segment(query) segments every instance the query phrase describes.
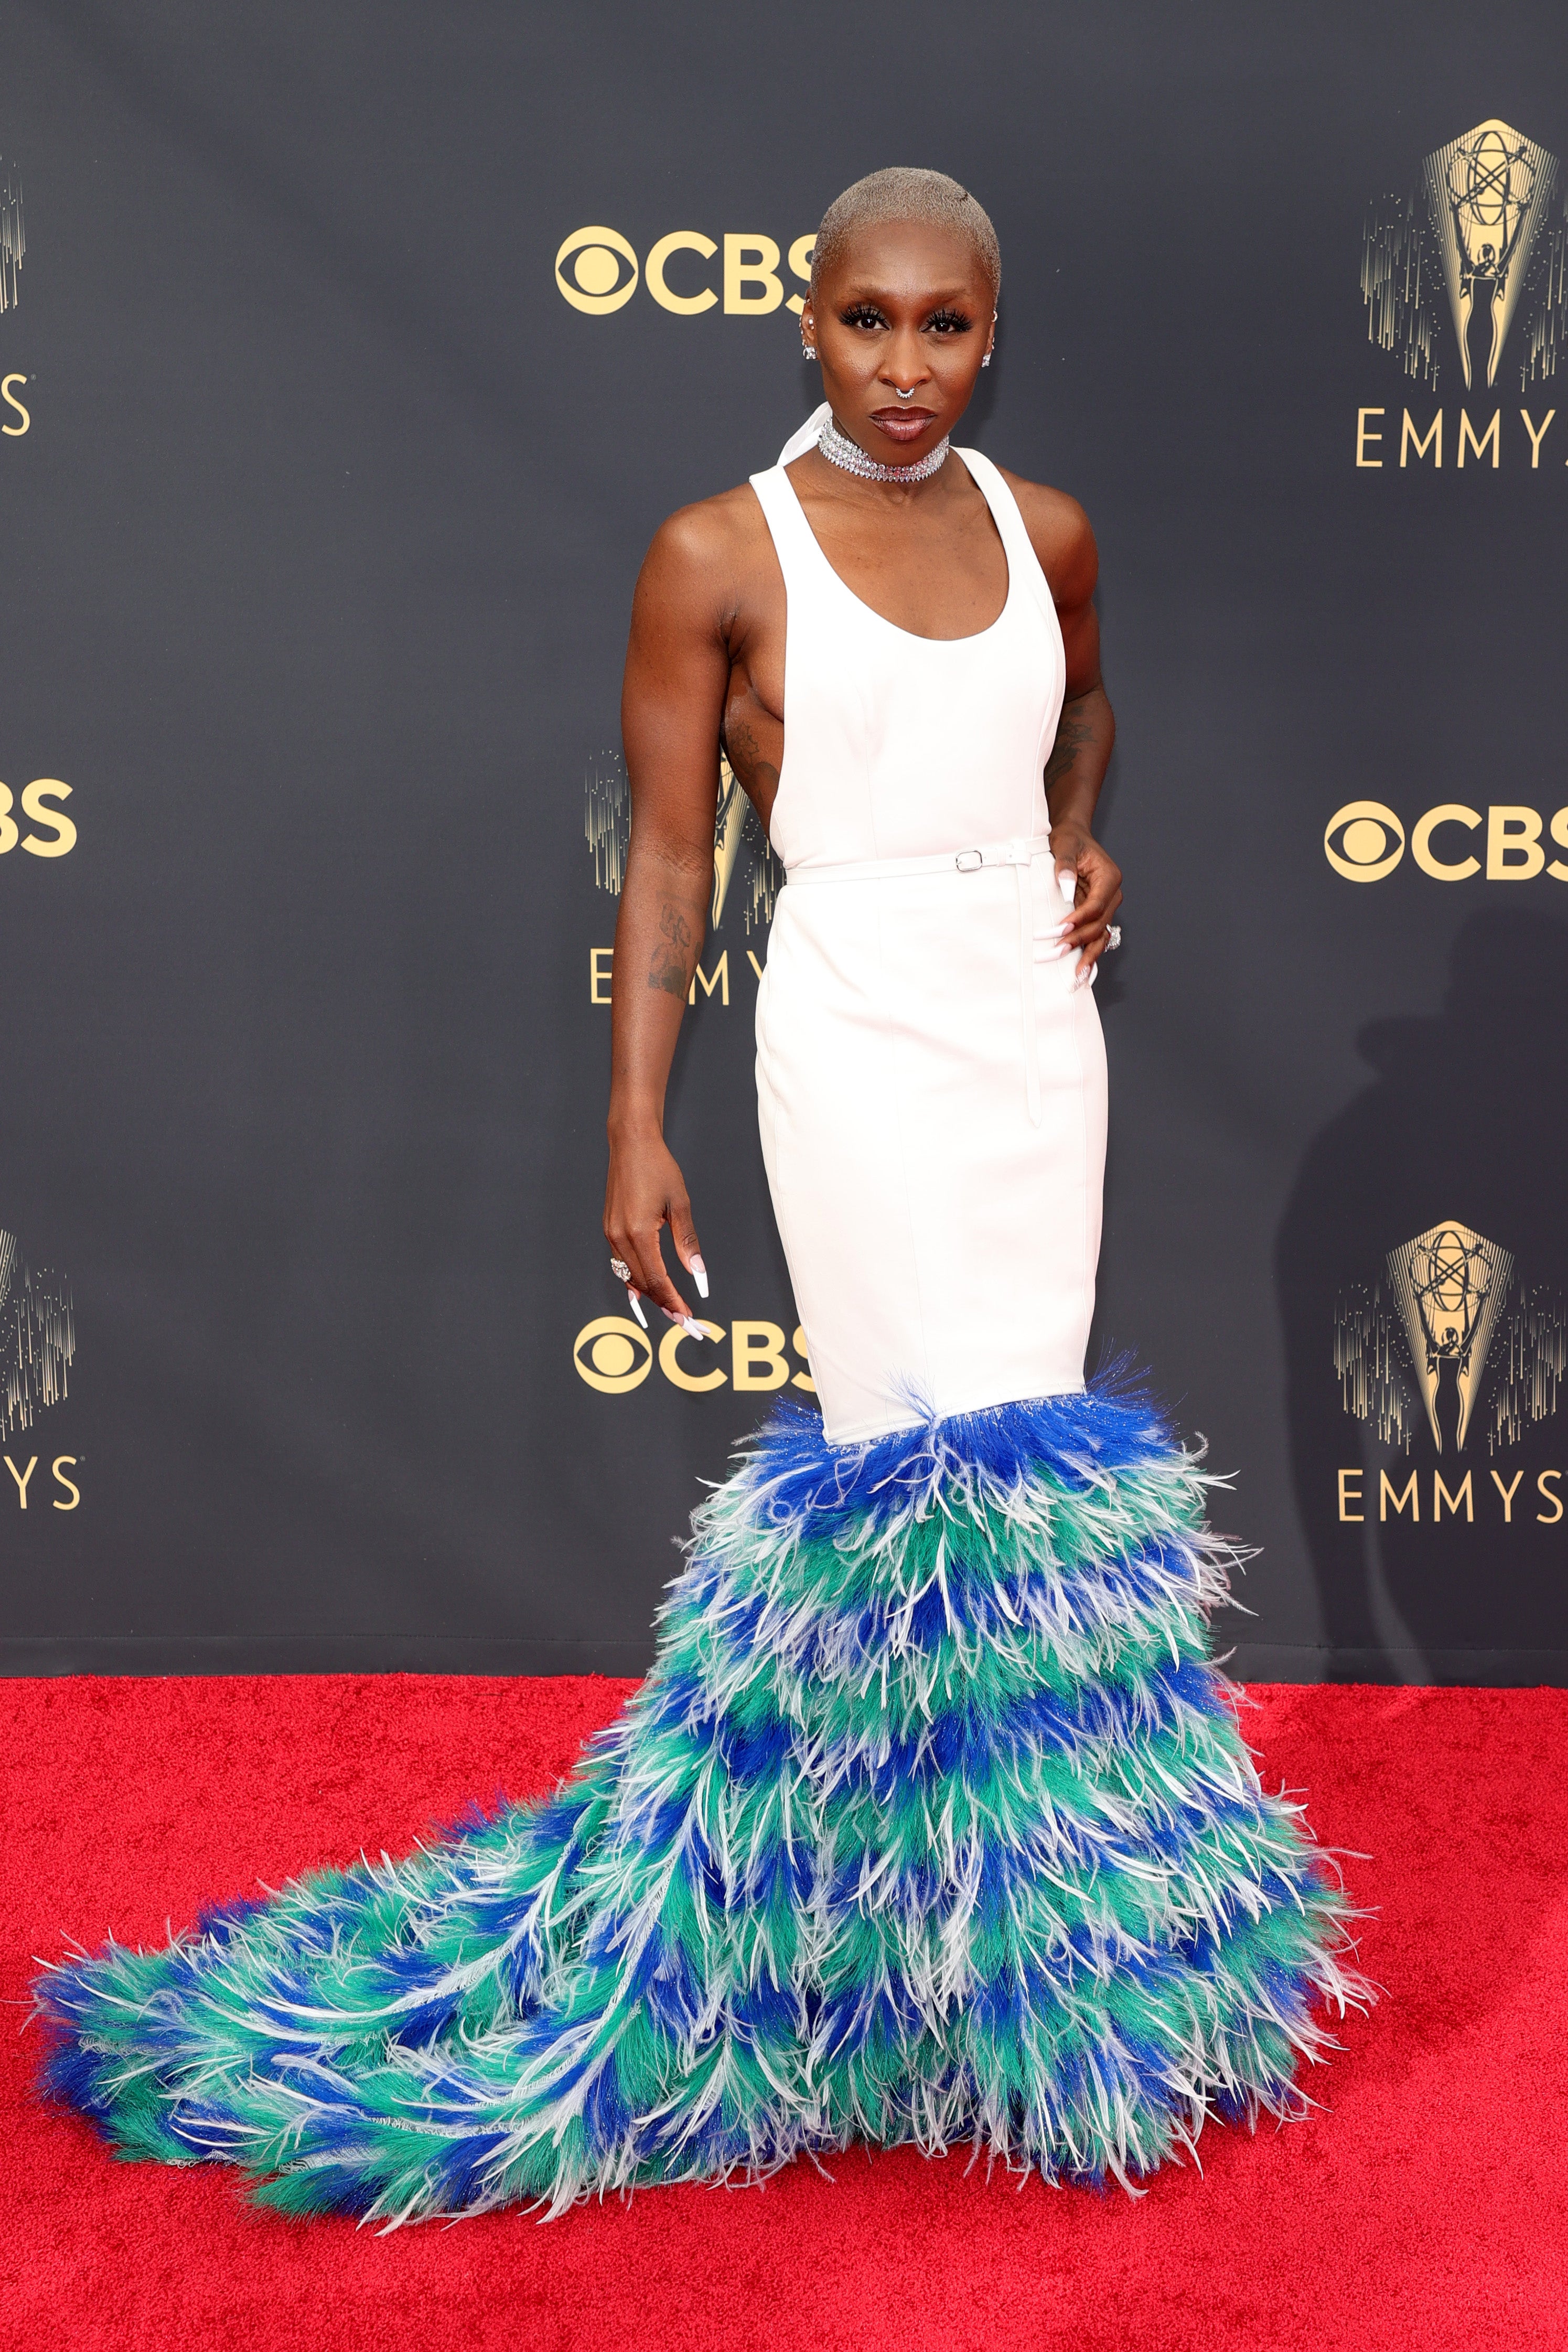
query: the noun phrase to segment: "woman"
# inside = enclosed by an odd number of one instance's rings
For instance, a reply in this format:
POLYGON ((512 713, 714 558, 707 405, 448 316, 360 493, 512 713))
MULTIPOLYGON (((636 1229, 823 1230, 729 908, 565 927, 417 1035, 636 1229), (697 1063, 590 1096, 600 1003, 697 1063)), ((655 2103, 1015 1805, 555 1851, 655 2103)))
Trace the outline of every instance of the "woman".
POLYGON ((48 2081, 127 2152, 241 2164, 277 2206, 405 2219, 766 2168, 851 2140, 975 2146, 1052 2178, 1133 2180, 1194 2137, 1205 2115, 1292 2111, 1294 2067, 1324 2042, 1311 2006, 1360 1996, 1339 1962, 1346 1912, 1285 1805, 1264 1798, 1205 1649, 1203 1612, 1225 1591, 1195 1469, 1144 1402, 1083 1386, 1100 1214, 1105 1075, 1090 981, 1121 893, 1089 828, 1113 730, 1099 674, 1093 539, 1077 505, 948 445, 993 346, 999 260, 986 215, 942 174, 900 170, 858 183, 825 217, 802 329, 828 398, 770 472, 665 524, 637 584, 624 706, 636 815, 617 940, 607 1234, 633 1302, 691 1319, 660 1252, 663 1225, 700 1295, 709 1288, 683 1181, 660 1134, 663 1093, 710 889, 720 739, 788 868, 757 1013, 763 1150, 823 1412, 779 1415, 698 1516, 692 1559, 664 1606, 658 1660, 643 1688, 547 1804, 516 1807, 404 1864, 318 1876, 151 1956, 114 1950, 49 1973, 38 1999, 57 2034, 48 2081))

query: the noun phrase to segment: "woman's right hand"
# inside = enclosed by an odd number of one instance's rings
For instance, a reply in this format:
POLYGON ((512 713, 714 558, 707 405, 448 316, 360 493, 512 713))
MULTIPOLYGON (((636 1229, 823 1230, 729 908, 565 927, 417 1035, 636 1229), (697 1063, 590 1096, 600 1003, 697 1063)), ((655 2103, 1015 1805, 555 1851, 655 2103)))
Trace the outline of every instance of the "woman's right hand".
POLYGON ((629 1269, 628 1293, 635 1303, 639 1295, 647 1297, 675 1322, 696 1328, 691 1311, 668 1274, 662 1254, 662 1227, 668 1225, 679 1259, 693 1277, 701 1297, 707 1297, 708 1284, 684 1179, 661 1134, 655 1130, 611 1139, 604 1230, 612 1251, 629 1269))

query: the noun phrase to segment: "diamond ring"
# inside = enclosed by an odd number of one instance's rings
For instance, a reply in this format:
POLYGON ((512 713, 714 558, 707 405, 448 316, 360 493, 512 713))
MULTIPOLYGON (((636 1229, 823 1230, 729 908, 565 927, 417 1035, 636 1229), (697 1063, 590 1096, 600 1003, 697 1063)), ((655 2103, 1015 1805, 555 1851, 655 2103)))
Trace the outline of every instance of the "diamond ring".
POLYGON ((1122 936, 1121 925, 1109 925, 1107 931, 1107 950, 1115 950, 1121 947, 1122 936))
POLYGON ((625 1284, 629 1284, 631 1277, 630 1266, 617 1256, 613 1256, 610 1262, 610 1270, 616 1279, 625 1284))

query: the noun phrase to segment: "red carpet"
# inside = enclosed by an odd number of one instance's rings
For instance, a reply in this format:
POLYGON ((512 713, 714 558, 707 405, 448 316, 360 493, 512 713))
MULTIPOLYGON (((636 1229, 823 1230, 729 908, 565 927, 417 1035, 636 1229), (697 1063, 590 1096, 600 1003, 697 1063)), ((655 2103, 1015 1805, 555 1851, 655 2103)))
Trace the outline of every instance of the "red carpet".
MULTIPOLYGON (((832 2182, 800 2166, 758 2190, 667 2189, 540 2225, 514 2213, 378 2237, 335 2221, 293 2225, 247 2210, 230 2174, 116 2164, 79 2121, 40 2109, 29 2090, 36 2034, 6 2037, 0 2099, 6 2222, 0 2256, 0 2344, 26 2348, 247 2346, 268 2352, 506 2347, 508 2352, 780 2352, 784 2349, 1208 2352, 1380 2352, 1568 2346, 1568 1693, 1269 1687, 1247 1722, 1270 1784, 1307 1790, 1321 1839, 1368 1855, 1346 1866, 1356 1899, 1378 1910, 1363 1932, 1362 1963, 1385 1990, 1378 2009, 1343 2028, 1344 2052, 1311 2083, 1325 2109, 1285 2130, 1205 2132, 1203 2168, 1165 2172, 1141 2200, 1014 2183, 904 2152, 838 2158, 832 2182)), ((62 1933, 156 1942, 198 1907, 357 1850, 399 1849, 475 1795, 543 1791, 628 1686, 598 1679, 304 1678, 14 1681, 5 1685, 6 1796, 0 1870, 0 1993, 22 2004, 32 1955, 57 1955, 62 1933)))

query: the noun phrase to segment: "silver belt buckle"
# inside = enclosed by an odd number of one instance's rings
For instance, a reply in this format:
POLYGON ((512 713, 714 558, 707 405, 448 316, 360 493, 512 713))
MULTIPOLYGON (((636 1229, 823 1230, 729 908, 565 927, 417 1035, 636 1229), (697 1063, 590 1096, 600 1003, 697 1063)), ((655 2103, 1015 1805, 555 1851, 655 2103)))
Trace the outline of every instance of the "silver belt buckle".
POLYGON ((982 869, 984 862, 983 851, 976 849, 969 849, 955 855, 954 863, 957 870, 963 873, 969 873, 982 869))

